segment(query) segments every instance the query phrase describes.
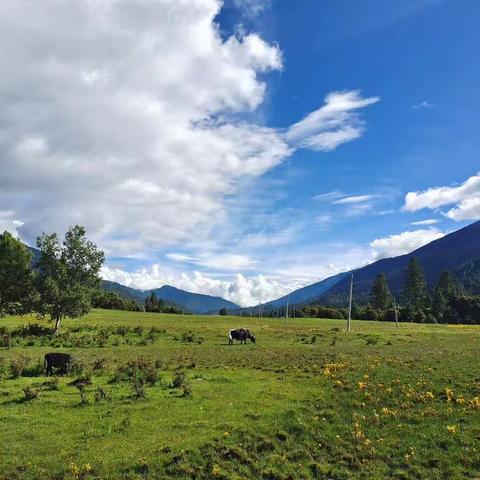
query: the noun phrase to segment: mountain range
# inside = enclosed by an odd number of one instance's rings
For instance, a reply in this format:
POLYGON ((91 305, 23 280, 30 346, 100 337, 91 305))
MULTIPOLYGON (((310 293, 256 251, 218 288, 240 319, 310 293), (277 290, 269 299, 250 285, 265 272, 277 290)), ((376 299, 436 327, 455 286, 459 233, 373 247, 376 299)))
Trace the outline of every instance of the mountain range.
POLYGON ((156 294, 158 298, 162 299, 169 303, 182 307, 188 311, 195 314, 218 313, 220 309, 236 309, 241 308, 237 305, 220 297, 192 293, 167 285, 146 291, 124 286, 118 283, 104 280, 101 285, 104 290, 114 292, 125 298, 136 300, 138 303, 142 304, 147 296, 152 292, 156 294))
MULTIPOLYGON (((182 309, 195 314, 218 313, 220 309, 238 309, 240 307, 234 303, 219 297, 193 293, 182 290, 169 285, 165 285, 159 288, 148 290, 142 290, 133 288, 111 281, 103 280, 101 286, 102 289, 109 292, 113 292, 124 298, 137 301, 142 306, 145 299, 153 290, 157 296, 168 304, 179 307, 182 309)), ((32 253, 32 263, 35 264, 39 261, 40 254, 39 250, 30 246, 29 248, 32 253)))
MULTIPOLYGON (((404 271, 411 258, 415 257, 422 266, 429 287, 433 286, 442 271, 449 270, 456 274, 465 284, 465 279, 480 278, 480 220, 472 224, 429 243, 407 254, 395 257, 381 259, 369 265, 350 271, 341 273, 293 292, 288 295, 264 304, 263 309, 267 311, 273 309, 286 307, 287 297, 291 305, 307 304, 314 302, 328 303, 333 301, 345 304, 348 296, 351 274, 354 278, 354 298, 358 301, 365 301, 369 296, 373 281, 378 274, 382 273, 386 275, 392 295, 399 296, 403 288, 404 276, 404 271)), ((238 309, 228 312, 234 314, 239 314, 258 309, 259 305, 245 309, 238 309)), ((479 294, 478 287, 472 287, 470 293, 479 294)))
MULTIPOLYGON (((411 258, 415 257, 421 264, 430 288, 443 270, 451 270, 463 281, 480 277, 480 220, 470 225, 447 235, 407 254, 395 257, 381 259, 371 264, 351 271, 343 272, 292 292, 288 295, 266 303, 261 307, 266 311, 285 307, 288 298, 290 305, 308 304, 316 301, 327 302, 330 298, 343 303, 348 295, 351 273, 354 277, 354 295, 356 300, 364 300, 368 297, 373 281, 378 274, 384 273, 387 277, 390 288, 394 295, 400 295, 403 286, 404 270, 411 258)), ((142 304, 146 296, 153 291, 160 298, 171 304, 181 307, 194 314, 218 313, 224 307, 230 314, 239 314, 257 309, 258 306, 243 308, 234 303, 219 297, 188 292, 168 285, 147 291, 132 288, 113 282, 104 280, 101 285, 104 290, 114 292, 125 298, 132 299, 142 304)), ((38 250, 31 248, 35 261, 39 254, 38 250)), ((480 282, 474 282, 474 290, 480 282)), ((479 290, 470 293, 480 294, 479 290)))

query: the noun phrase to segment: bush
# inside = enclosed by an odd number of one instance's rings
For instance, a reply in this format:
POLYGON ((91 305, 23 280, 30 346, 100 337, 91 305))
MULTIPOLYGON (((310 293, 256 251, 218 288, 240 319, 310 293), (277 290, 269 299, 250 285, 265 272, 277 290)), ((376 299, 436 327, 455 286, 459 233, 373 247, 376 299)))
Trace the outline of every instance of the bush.
POLYGON ((36 377, 41 376, 45 373, 45 368, 43 360, 39 360, 33 364, 29 364, 24 367, 22 372, 21 375, 27 377, 36 377))
POLYGON ((81 382, 83 383, 78 383, 75 385, 79 392, 80 396, 80 404, 82 405, 86 405, 89 403, 86 389, 87 383, 85 383, 81 382))
POLYGON ((42 384, 42 389, 48 391, 58 391, 59 389, 59 381, 58 377, 53 377, 53 378, 47 381, 42 384))
POLYGON ((10 371, 12 378, 19 378, 22 374, 24 369, 27 365, 29 360, 24 357, 17 357, 19 358, 14 358, 10 360, 10 371))
MULTIPOLYGON (((395 313, 395 309, 393 308, 389 308, 385 313, 383 317, 384 321, 393 322, 395 322, 396 318, 395 313)), ((397 315, 400 320, 400 313, 397 308, 397 315)))
POLYGON ((130 362, 119 367, 113 378, 111 379, 110 383, 115 383, 123 381, 129 381, 133 383, 137 382, 143 385, 148 384, 146 385, 154 386, 158 380, 158 369, 152 364, 145 360, 139 359, 139 360, 130 362))
POLYGON ((95 403, 98 403, 104 400, 109 399, 110 399, 110 395, 109 394, 104 388, 100 387, 98 387, 96 392, 95 393, 95 398, 94 396, 95 403))
POLYGON ((186 381, 184 381, 182 388, 183 389, 182 394, 183 397, 187 398, 191 397, 192 393, 192 390, 190 384, 186 381))
POLYGON ((425 323, 427 317, 423 311, 418 311, 414 314, 413 321, 417 323, 425 323))
POLYGON ((134 394, 135 398, 140 399, 146 398, 146 393, 144 383, 138 378, 134 378, 132 381, 132 385, 134 390, 134 394))
POLYGON ((10 334, 6 333, 1 333, 0 331, 0 347, 4 347, 7 348, 11 346, 11 338, 10 334))
POLYGON ((178 371, 175 375, 172 381, 172 384, 173 388, 181 388, 186 382, 186 375, 184 372, 178 371))
POLYGON ((39 396, 39 391, 33 388, 33 387, 28 386, 24 388, 23 387, 23 391, 25 396, 25 400, 28 401, 35 399, 39 396))

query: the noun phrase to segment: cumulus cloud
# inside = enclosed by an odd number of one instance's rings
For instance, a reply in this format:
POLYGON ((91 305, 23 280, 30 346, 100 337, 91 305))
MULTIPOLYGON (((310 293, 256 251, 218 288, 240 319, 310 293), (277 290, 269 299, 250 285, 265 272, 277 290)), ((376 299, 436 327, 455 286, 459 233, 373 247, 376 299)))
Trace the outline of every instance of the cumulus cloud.
POLYGON ((397 256, 409 253, 431 242, 444 236, 447 233, 434 229, 421 229, 413 231, 407 231, 400 234, 388 236, 388 237, 377 239, 370 243, 375 260, 397 256))
POLYGON ((178 275, 169 275, 164 272, 159 264, 155 264, 150 267, 128 272, 118 268, 104 266, 102 270, 102 277, 107 280, 114 281, 130 287, 145 290, 158 288, 164 285, 171 285, 190 292, 205 294, 222 297, 244 307, 256 305, 260 302, 266 302, 277 298, 296 288, 297 284, 289 282, 280 282, 274 279, 270 279, 262 275, 247 277, 242 274, 236 274, 232 280, 221 280, 213 278, 200 272, 185 273, 178 275))
POLYGON ((377 97, 362 98, 359 90, 353 91, 341 91, 328 94, 322 107, 308 115, 303 119, 289 128, 287 134, 287 139, 301 147, 322 151, 330 151, 342 144, 358 138, 364 133, 365 124, 356 111, 378 102, 381 98, 377 97))
POLYGON ((267 43, 256 33, 242 33, 223 40, 214 21, 221 8, 221 0, 107 0, 99 2, 45 0, 41 2, 4 1, 0 9, 0 32, 2 72, 0 79, 0 163, 0 205, 26 223, 17 230, 30 243, 42 230, 62 232, 71 224, 84 224, 91 237, 110 255, 141 256, 189 238, 200 226, 213 225, 225 206, 225 198, 236 193, 245 180, 256 178, 285 161, 299 145, 326 151, 361 135, 364 125, 355 111, 378 101, 377 97, 364 99, 358 92, 339 92, 328 95, 325 105, 286 132, 242 121, 242 114, 256 110, 264 100, 266 86, 261 73, 282 69, 282 55, 278 46, 267 43))
POLYGON ((444 213, 449 218, 456 221, 471 220, 476 220, 480 219, 480 173, 469 178, 463 184, 446 187, 437 187, 428 189, 424 191, 410 192, 406 195, 405 201, 404 210, 409 211, 417 211, 423 209, 436 209, 440 207, 451 205, 456 205, 444 213))

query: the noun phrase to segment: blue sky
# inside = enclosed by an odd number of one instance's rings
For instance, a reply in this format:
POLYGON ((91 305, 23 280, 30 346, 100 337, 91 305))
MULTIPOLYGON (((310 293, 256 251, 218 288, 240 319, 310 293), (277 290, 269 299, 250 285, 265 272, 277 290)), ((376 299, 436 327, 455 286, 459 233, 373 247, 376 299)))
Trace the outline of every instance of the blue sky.
POLYGON ((244 305, 268 300, 329 275, 388 256, 404 253, 480 218, 480 163, 479 159, 480 63, 479 3, 474 0, 305 0, 300 1, 206 0, 167 2, 161 8, 152 0, 141 8, 126 0, 121 5, 86 13, 79 1, 61 9, 53 2, 46 2, 35 32, 27 17, 3 34, 13 56, 28 59, 27 50, 17 53, 32 35, 42 38, 35 56, 45 61, 25 74, 21 64, 3 82, 7 105, 16 113, 2 119, 14 134, 17 143, 0 147, 17 155, 11 159, 11 173, 0 186, 0 226, 14 230, 30 244, 40 229, 61 231, 67 224, 82 223, 109 255, 104 277, 144 289, 168 283, 193 291, 221 295, 244 305), (108 25, 94 45, 71 37, 66 29, 54 34, 65 41, 64 52, 52 47, 51 26, 60 18, 67 24, 76 18, 97 35, 99 24, 108 25), (21 92, 31 109, 19 106, 16 86, 21 92), (110 49, 128 40, 126 54, 110 49), (33 111, 41 120, 19 116, 22 111, 33 111), (78 86, 67 74, 82 71, 78 86), (31 85, 39 80, 46 83, 33 95, 31 85), (62 79, 65 89, 60 96, 53 85, 62 79), (49 107, 39 114, 39 99, 49 107), (24 178, 30 172, 38 188, 24 178), (91 118, 92 106, 104 105, 91 118))

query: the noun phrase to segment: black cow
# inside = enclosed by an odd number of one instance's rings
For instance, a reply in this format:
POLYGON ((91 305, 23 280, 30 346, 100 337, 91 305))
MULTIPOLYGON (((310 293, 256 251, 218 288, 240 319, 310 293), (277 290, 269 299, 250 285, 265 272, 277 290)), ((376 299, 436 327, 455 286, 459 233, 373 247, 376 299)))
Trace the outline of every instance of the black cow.
POLYGON ((247 343, 247 339, 249 339, 254 343, 256 342, 256 338, 255 335, 245 328, 242 328, 238 329, 231 329, 229 332, 229 345, 233 345, 233 340, 239 340, 242 345, 242 343, 246 344, 247 343))
POLYGON ((54 367, 59 369, 59 374, 66 374, 71 367, 73 363, 73 359, 72 355, 64 353, 47 353, 44 358, 45 362, 45 369, 47 375, 52 375, 54 367))

